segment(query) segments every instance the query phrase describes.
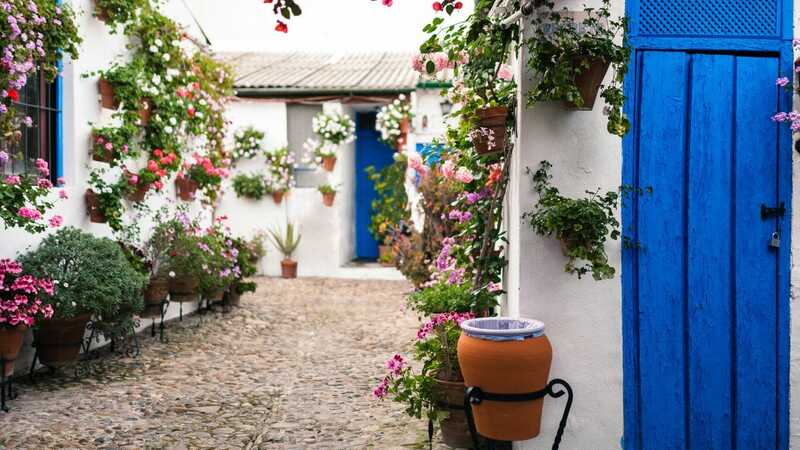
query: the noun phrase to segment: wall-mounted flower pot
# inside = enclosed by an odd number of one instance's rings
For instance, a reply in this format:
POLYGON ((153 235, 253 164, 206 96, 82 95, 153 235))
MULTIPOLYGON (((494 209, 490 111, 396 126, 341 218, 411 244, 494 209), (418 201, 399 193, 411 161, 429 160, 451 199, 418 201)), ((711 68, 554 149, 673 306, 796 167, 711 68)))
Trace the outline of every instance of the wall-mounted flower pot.
POLYGON ((5 360, 4 375, 7 377, 13 374, 15 366, 15 361, 22 346, 24 335, 27 329, 26 325, 19 325, 12 327, 0 327, 0 359, 5 360))
POLYGON ((108 23, 109 17, 108 12, 104 9, 97 6, 95 1, 95 5, 94 16, 100 21, 104 23, 108 23))
POLYGON ((166 279, 160 278, 151 278, 144 292, 144 297, 145 309, 140 315, 143 317, 157 317, 161 315, 161 311, 162 303, 166 300, 169 293, 169 283, 166 279))
POLYGON ((467 417, 463 409, 465 389, 465 384, 462 382, 453 382, 435 379, 433 389, 440 402, 440 408, 449 413, 447 418, 441 421, 440 426, 442 437, 442 441, 448 446, 454 448, 472 448, 472 442, 467 417))
POLYGON ((334 171, 335 166, 337 161, 337 157, 335 156, 328 156, 322 158, 323 166, 324 170, 330 172, 334 171))
POLYGON ((177 276, 169 280, 169 292, 172 300, 180 303, 187 302, 192 302, 197 300, 197 294, 199 283, 199 279, 189 276, 177 276))
MULTIPOLYGON (((462 332, 458 345, 458 358, 466 386, 480 388, 483 392, 495 394, 523 394, 541 391, 547 386, 552 358, 552 348, 544 332, 544 324, 535 320, 503 318, 481 318, 465 321, 461 324, 462 332)), ((504 441, 523 441, 539 436, 543 406, 543 399, 529 401, 515 402, 484 401, 471 407, 476 427, 479 434, 487 438, 504 441)))
POLYGON ((324 193, 322 194, 323 198, 323 202, 326 207, 332 207, 334 203, 336 195, 335 191, 334 193, 324 193))
POLYGON ((136 203, 142 202, 150 188, 150 185, 144 184, 137 185, 136 191, 131 192, 126 196, 129 201, 136 203))
POLYGON ((285 194, 284 192, 274 192, 271 194, 274 202, 275 204, 280 205, 282 201, 285 194))
POLYGON ((491 107, 479 109, 476 113, 478 117, 477 129, 474 131, 475 137, 473 141, 478 155, 488 155, 504 151, 506 143, 507 133, 507 129, 506 125, 508 116, 508 108, 504 107, 491 107), (483 134, 489 132, 489 136, 483 134))
POLYGON ((177 193, 180 199, 187 202, 195 200, 198 185, 195 181, 190 179, 186 177, 181 178, 176 178, 175 184, 176 182, 177 193))
POLYGON ((143 99, 140 103, 138 108, 139 124, 142 126, 148 126, 152 112, 152 101, 149 99, 143 99))
POLYGON ((113 150, 106 149, 104 144, 102 145, 97 142, 99 137, 92 133, 92 150, 91 152, 92 160, 98 162, 111 163, 114 158, 113 150))
POLYGON ((297 277, 297 270, 298 262, 288 259, 281 260, 282 278, 287 279, 293 279, 297 277))
POLYGON ((91 189, 87 189, 85 194, 85 198, 87 209, 88 214, 92 223, 106 223, 107 221, 105 214, 101 211, 98 196, 91 189))
POLYGON ((39 327, 34 331, 35 343, 39 361, 46 366, 54 368, 63 366, 77 361, 83 342, 87 325, 92 316, 82 315, 70 319, 48 320, 40 322, 39 327))
MULTIPOLYGON (((597 58, 589 59, 589 68, 575 78, 575 83, 583 100, 583 105, 579 106, 571 102, 567 102, 568 106, 574 109, 588 111, 592 110, 596 101, 600 87, 610 66, 610 62, 597 58)), ((581 60, 577 59, 574 64, 580 64, 581 60)))
POLYGON ((108 81, 102 78, 101 78, 98 83, 99 90, 101 99, 101 105, 103 108, 115 110, 119 108, 120 104, 119 100, 115 97, 114 88, 112 84, 108 81))

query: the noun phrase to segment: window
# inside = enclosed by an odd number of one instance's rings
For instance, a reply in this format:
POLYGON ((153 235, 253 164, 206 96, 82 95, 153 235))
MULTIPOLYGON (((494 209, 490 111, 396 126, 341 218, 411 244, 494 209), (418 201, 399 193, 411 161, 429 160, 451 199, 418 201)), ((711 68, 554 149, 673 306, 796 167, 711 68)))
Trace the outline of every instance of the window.
POLYGON ((315 170, 307 164, 303 163, 303 159, 312 156, 305 153, 304 144, 309 138, 319 139, 314 133, 312 127, 312 122, 314 117, 323 111, 322 105, 288 104, 287 109, 288 133, 288 142, 289 148, 295 158, 296 163, 295 174, 296 181, 299 188, 307 188, 316 187, 327 182, 327 177, 324 172, 315 170))
POLYGON ((43 159, 50 164, 52 181, 55 181, 56 173, 55 163, 56 159, 57 114, 57 92, 55 83, 48 83, 41 74, 30 77, 28 83, 19 93, 19 102, 13 105, 21 117, 31 117, 31 126, 22 125, 20 129, 22 136, 20 141, 9 149, 10 160, 0 170, 5 174, 38 173, 34 164, 37 158, 43 159))

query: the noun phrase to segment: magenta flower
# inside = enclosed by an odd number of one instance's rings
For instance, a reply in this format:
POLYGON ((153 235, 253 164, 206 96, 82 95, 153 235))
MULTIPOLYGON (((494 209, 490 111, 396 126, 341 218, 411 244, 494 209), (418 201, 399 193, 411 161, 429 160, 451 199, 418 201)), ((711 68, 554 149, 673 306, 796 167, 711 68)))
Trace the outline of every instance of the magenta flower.
POLYGON ((69 198, 68 193, 64 190, 63 189, 59 191, 59 198, 65 200, 69 198))
POLYGON ((49 226, 52 228, 56 228, 60 227, 63 223, 63 219, 61 215, 56 215, 49 219, 49 226))
POLYGON ((30 220, 35 221, 41 219, 41 213, 37 210, 33 208, 23 207, 18 210, 18 216, 30 220))

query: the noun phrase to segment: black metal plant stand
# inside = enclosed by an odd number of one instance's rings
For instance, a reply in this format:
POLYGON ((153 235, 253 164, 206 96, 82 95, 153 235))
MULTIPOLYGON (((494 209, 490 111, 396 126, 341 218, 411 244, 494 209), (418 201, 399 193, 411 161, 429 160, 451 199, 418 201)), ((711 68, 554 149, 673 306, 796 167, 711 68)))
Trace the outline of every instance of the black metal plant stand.
MULTIPOLYGON (((158 326, 159 332, 159 340, 162 344, 168 342, 168 338, 166 338, 165 333, 165 318, 170 302, 168 298, 161 301, 160 308, 160 321, 158 326)), ((152 320, 151 333, 151 337, 155 338, 156 334, 156 317, 153 317, 152 320)), ((182 314, 182 307, 181 312, 182 314)))
MULTIPOLYGON (((75 364, 74 372, 74 376, 77 380, 82 373, 81 360, 85 361, 97 356, 91 356, 91 342, 97 335, 97 331, 92 321, 89 321, 85 327, 90 330, 90 334, 88 338, 83 338, 79 341, 56 344, 50 344, 50 346, 67 347, 79 347, 81 354, 75 364)), ((29 372, 29 379, 35 383, 35 374, 37 363, 39 360, 39 347, 38 342, 34 339, 33 345, 34 353, 29 372)), ((46 366, 53 374, 56 368, 46 366)), ((89 373, 90 368, 82 372, 89 373)))
MULTIPOLYGON (((474 421, 471 405, 479 405, 482 401, 515 402, 522 402, 538 400, 548 396, 555 398, 559 398, 567 393, 567 401, 565 407, 552 448, 554 450, 558 450, 561 442, 573 401, 573 392, 571 387, 566 381, 559 379, 553 379, 543 390, 531 393, 515 394, 504 394, 488 393, 483 391, 478 387, 468 387, 465 392, 464 407, 467 417, 469 428, 475 450, 480 449, 478 435, 474 421), (562 386, 564 390, 554 391, 555 386, 562 386)), ((494 449, 494 444, 490 439, 489 447, 494 449)))
POLYGON ((15 361, 15 359, 7 359, 0 357, 0 410, 7 413, 10 409, 7 405, 7 400, 14 400, 17 396, 17 392, 13 385, 13 378, 10 376, 6 376, 6 365, 15 361))

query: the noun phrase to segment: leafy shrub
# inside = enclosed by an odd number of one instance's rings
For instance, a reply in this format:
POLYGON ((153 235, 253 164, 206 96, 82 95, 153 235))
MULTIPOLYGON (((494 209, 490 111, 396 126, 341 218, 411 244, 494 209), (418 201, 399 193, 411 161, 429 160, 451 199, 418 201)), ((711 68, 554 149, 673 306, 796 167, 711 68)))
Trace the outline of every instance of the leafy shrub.
POLYGON ((374 166, 370 166, 365 169, 369 178, 373 182, 377 197, 371 203, 372 211, 371 222, 369 226, 369 231, 378 242, 384 243, 391 230, 402 222, 410 220, 410 212, 408 208, 408 199, 405 187, 405 183, 407 163, 403 161, 397 161, 377 172, 374 166))
POLYGON ((409 306, 416 311, 424 315, 429 316, 436 314, 451 312, 457 312, 464 313, 472 311, 473 301, 473 296, 471 283, 455 284, 451 284, 444 282, 440 282, 415 292, 409 296, 408 301, 409 306))
POLYGON ((118 244, 108 238, 99 238, 69 226, 44 239, 37 249, 22 256, 19 260, 26 272, 36 277, 52 279, 56 286, 55 294, 51 299, 56 319, 69 319, 85 314, 91 314, 97 328, 108 337, 113 337, 126 330, 133 324, 133 316, 144 308, 142 294, 147 278, 133 268, 118 244))
POLYGON ((233 187, 238 198, 247 198, 257 200, 261 200, 266 195, 267 191, 265 181, 263 176, 256 174, 238 174, 233 179, 233 187))

